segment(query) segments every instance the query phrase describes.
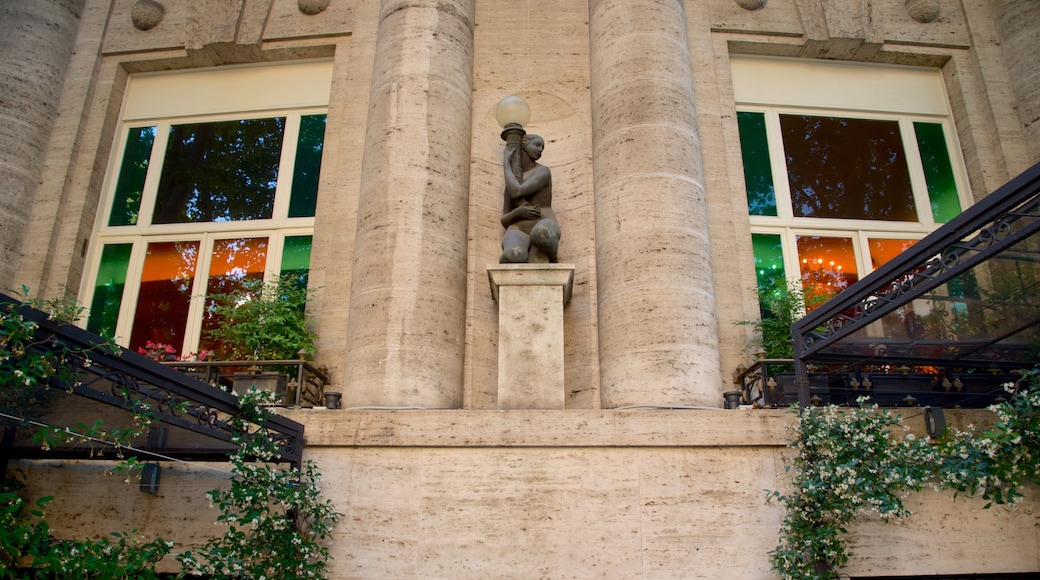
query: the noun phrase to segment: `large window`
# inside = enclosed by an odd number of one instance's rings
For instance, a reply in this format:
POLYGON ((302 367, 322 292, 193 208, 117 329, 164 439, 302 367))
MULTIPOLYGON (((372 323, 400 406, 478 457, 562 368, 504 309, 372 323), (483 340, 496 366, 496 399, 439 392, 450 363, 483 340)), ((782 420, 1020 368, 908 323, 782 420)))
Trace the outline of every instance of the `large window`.
POLYGON ((771 286, 781 279, 802 284, 808 294, 834 294, 880 266, 959 213, 969 199, 940 72, 913 68, 733 57, 734 88, 759 288, 771 286))
POLYGON ((307 278, 329 94, 330 62, 306 63, 133 76, 130 80, 105 187, 104 208, 100 214, 90 258, 91 267, 82 296, 89 307, 88 330, 111 336, 132 350, 151 342, 169 345, 181 355, 207 348, 206 331, 213 318, 206 316, 206 296, 235 290, 251 279, 271 280, 287 272, 307 278))

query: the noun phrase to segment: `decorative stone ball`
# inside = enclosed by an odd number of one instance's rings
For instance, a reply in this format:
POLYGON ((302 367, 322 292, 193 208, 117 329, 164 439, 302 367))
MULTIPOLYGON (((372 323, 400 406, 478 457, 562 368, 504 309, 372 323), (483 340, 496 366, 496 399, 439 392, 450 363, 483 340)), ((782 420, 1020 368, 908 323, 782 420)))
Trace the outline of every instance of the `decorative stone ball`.
POLYGON ((738 5, 746 10, 753 11, 758 10, 762 8, 767 4, 767 0, 734 0, 738 5))
POLYGON ((300 12, 307 15, 315 15, 324 11, 330 5, 330 0, 298 0, 298 7, 300 12))
POLYGON ((139 0, 131 7, 131 19, 134 26, 139 30, 146 31, 151 29, 158 25, 164 16, 164 6, 155 0, 139 0))
POLYGON ((930 23, 934 21, 939 17, 940 7, 938 0, 906 0, 905 4, 907 12, 911 18, 921 23, 930 23))

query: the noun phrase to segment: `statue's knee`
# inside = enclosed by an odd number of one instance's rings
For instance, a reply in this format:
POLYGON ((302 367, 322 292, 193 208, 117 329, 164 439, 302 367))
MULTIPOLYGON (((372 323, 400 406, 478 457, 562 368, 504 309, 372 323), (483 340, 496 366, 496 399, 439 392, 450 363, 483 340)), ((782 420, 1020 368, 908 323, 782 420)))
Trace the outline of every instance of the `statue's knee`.
POLYGON ((527 249, 520 247, 515 246, 504 249, 500 258, 500 263, 525 263, 527 259, 527 249))
POLYGON ((543 222, 535 225, 530 232, 532 243, 541 248, 554 248, 558 245, 560 236, 558 228, 555 224, 543 222))

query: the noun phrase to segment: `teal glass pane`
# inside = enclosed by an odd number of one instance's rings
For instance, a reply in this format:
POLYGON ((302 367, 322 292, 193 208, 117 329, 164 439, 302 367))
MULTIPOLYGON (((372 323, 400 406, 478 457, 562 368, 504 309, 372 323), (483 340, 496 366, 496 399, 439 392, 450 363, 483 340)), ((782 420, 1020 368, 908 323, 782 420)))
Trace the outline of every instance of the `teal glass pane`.
POLYGON ((211 222, 272 218, 285 118, 266 118, 184 124, 171 126, 152 222, 156 224, 211 222))
POLYGON ((961 213, 961 209, 952 166, 943 131, 942 125, 938 123, 915 122, 914 125, 927 185, 934 222, 945 223, 961 213))
POLYGON ((738 123, 748 201, 749 214, 759 216, 776 216, 777 212, 774 188, 766 134, 765 117, 763 113, 737 112, 738 123))
POLYGON ((108 337, 114 336, 126 280, 132 247, 130 243, 105 245, 102 250, 101 261, 95 284, 93 297, 89 311, 87 326, 88 331, 108 337))
POLYGON ((313 217, 315 213, 326 121, 326 114, 302 116, 296 154, 291 196, 288 217, 313 217))
POLYGON ((298 276, 302 284, 306 285, 309 272, 312 244, 312 236, 296 236, 286 237, 284 243, 280 271, 282 275, 289 274, 298 276))
POLYGON ((117 182, 108 226, 135 225, 139 219, 140 205, 150 157, 156 133, 156 127, 147 127, 133 128, 129 130, 117 182))

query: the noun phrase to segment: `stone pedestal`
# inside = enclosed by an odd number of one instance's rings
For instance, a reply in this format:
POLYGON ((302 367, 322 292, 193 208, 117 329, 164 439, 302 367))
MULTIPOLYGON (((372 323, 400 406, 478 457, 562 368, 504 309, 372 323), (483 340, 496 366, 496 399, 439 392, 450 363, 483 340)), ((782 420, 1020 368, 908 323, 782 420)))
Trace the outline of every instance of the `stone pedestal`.
POLYGON ((571 298, 574 264, 502 264, 489 266, 488 271, 492 294, 499 308, 498 404, 500 409, 563 409, 565 401, 563 308, 571 298))

